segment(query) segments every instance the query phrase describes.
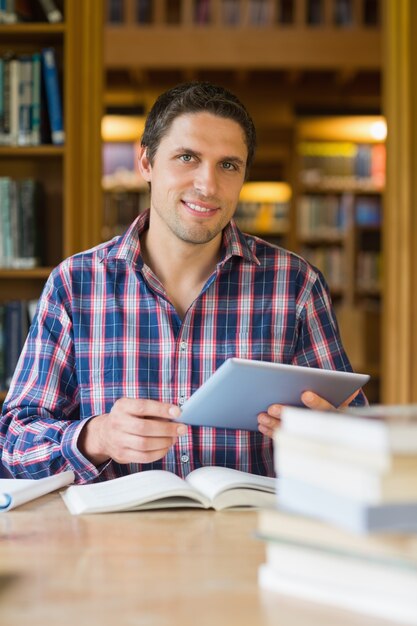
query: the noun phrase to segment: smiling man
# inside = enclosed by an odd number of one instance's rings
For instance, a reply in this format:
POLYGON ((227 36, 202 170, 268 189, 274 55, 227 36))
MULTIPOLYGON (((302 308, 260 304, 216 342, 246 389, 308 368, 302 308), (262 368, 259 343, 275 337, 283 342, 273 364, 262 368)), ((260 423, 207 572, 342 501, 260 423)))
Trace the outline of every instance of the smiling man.
MULTIPOLYGON (((161 95, 148 115, 138 159, 140 169, 151 190, 151 209, 138 217, 123 236, 67 259, 53 271, 46 285, 4 407, 0 427, 0 446, 3 450, 3 463, 17 477, 41 477, 72 468, 79 482, 103 480, 146 469, 164 468, 183 476, 201 465, 222 465, 260 474, 273 475, 272 434, 279 425, 281 406, 274 405, 258 416, 259 432, 191 427, 180 423, 180 406, 229 356, 351 371, 339 334, 325 282, 319 271, 292 253, 240 232, 232 220, 255 150, 255 127, 243 104, 229 91, 208 83, 186 83, 161 95)), ((307 407, 329 409, 328 402, 307 391, 301 398, 307 407)), ((365 403, 362 392, 352 402, 365 403)))

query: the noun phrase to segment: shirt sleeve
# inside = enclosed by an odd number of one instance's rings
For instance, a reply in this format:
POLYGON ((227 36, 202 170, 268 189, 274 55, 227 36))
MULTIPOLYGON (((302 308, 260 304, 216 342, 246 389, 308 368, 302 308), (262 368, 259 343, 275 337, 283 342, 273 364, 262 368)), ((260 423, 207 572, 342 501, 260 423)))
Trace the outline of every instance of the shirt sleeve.
MULTIPOLYGON (((320 272, 316 270, 316 277, 312 284, 305 289, 299 303, 299 318, 298 339, 295 352, 294 363, 298 365, 352 372, 353 370, 348 357, 342 343, 337 322, 326 281, 320 272)), ((361 406, 368 403, 362 390, 349 406, 361 406)))
POLYGON ((80 420, 78 383, 76 373, 73 331, 68 293, 61 275, 62 268, 56 268, 48 280, 39 303, 37 312, 18 363, 4 404, 0 422, 0 450, 3 449, 2 462, 13 476, 21 478, 41 478, 71 469, 75 474, 77 483, 87 482, 97 477, 101 472, 77 449, 77 439, 86 421, 80 420))

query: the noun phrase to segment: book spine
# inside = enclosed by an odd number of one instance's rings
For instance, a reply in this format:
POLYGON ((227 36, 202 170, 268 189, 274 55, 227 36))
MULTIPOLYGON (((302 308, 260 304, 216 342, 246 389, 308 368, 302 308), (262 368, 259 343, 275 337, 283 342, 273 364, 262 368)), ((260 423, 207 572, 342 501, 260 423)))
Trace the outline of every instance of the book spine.
POLYGON ((33 82, 32 65, 32 60, 31 56, 26 55, 19 58, 18 112, 18 145, 31 145, 32 103, 33 82))
POLYGON ((41 55, 35 52, 32 56, 32 96, 31 119, 31 145, 40 145, 41 141, 41 62, 41 55))
POLYGON ((38 0, 38 1, 42 8, 47 18, 50 23, 58 23, 63 21, 63 16, 61 12, 58 8, 56 4, 53 0, 38 0))
POLYGON ((9 261, 9 266, 14 268, 18 267, 19 243, 19 232, 20 228, 18 211, 17 190, 17 184, 15 180, 9 180, 9 205, 10 227, 10 239, 11 243, 9 261))
POLYGON ((1 212, 0 214, 2 230, 1 228, 2 242, 2 267, 9 267, 11 262, 12 239, 11 234, 10 207, 9 194, 10 184, 11 180, 7 177, 0 178, 0 206, 1 212))
POLYGON ((65 134, 63 126, 63 119, 61 98, 59 86, 57 65, 55 51, 53 48, 46 48, 42 50, 42 60, 43 74, 46 92, 47 106, 51 130, 52 142, 55 145, 62 145, 65 140, 65 134))
POLYGON ((34 268, 39 265, 39 233, 37 221, 37 184, 35 180, 31 179, 18 180, 18 206, 20 230, 19 231, 19 267, 26 269, 34 268))
POLYGON ((3 57, 3 121, 2 128, 0 128, 0 145, 10 145, 10 67, 11 55, 9 54, 3 57))
POLYGON ((12 59, 10 62, 10 90, 9 94, 10 112, 10 145, 17 145, 19 125, 19 117, 18 113, 19 109, 19 59, 12 59))
POLYGON ((17 22, 17 15, 15 9, 15 0, 5 0, 4 7, 4 16, 3 21, 8 24, 12 24, 17 22))

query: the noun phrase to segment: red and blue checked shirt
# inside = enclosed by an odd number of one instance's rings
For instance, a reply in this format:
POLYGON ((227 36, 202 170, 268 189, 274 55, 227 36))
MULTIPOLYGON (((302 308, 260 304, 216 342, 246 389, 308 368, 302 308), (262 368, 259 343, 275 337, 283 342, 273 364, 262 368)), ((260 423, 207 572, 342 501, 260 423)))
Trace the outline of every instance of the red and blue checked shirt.
MULTIPOLYGON (((273 475, 272 441, 258 432, 192 427, 162 459, 150 464, 119 464, 111 460, 97 469, 77 449, 77 439, 86 419, 109 411, 119 397, 148 398, 180 405, 230 356, 323 368, 352 371, 341 342, 326 285, 320 273, 298 256, 254 237, 242 234, 232 221, 224 230, 221 260, 182 320, 169 300, 160 281, 144 263, 140 251, 140 234, 148 227, 149 213, 142 213, 123 236, 67 259, 51 273, 38 306, 38 311, 19 361, 3 410, 0 426, 0 445, 3 449, 3 464, 17 477, 39 478, 69 469, 74 470, 78 482, 109 479, 146 469, 162 468, 184 476, 197 467, 208 465, 226 466, 258 474, 273 475)), ((362 394, 355 402, 362 405, 366 400, 362 394)))

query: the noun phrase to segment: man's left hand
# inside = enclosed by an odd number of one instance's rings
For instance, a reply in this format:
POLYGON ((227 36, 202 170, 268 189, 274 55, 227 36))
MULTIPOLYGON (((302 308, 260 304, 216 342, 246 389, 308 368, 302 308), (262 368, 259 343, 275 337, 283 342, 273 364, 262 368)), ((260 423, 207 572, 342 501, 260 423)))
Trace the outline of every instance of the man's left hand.
MULTIPOLYGON (((281 412, 285 405, 275 404, 269 406, 267 412, 260 413, 258 416, 258 428, 261 433, 272 438, 276 429, 280 426, 281 420, 281 412)), ((311 391, 307 391, 302 394, 301 399, 305 406, 310 409, 326 411, 335 410, 337 409, 327 401, 311 391)), ((348 406, 358 394, 360 390, 357 390, 337 408, 343 408, 348 406)))

